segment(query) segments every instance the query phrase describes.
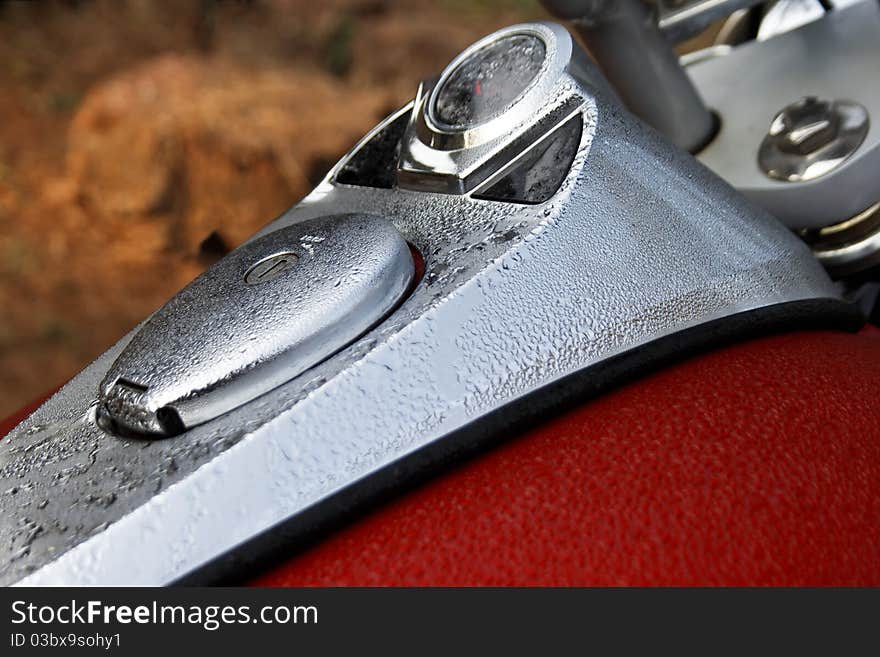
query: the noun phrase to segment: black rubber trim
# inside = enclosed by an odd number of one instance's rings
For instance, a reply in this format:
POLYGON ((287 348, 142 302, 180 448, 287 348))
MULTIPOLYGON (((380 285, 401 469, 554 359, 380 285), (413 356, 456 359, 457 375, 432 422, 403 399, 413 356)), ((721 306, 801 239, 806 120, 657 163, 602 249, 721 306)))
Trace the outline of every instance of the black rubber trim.
POLYGON ((179 580, 177 585, 240 584, 291 558, 336 530, 445 471, 504 442, 514 439, 528 430, 615 388, 643 377, 663 367, 730 344, 769 335, 806 330, 839 330, 855 332, 864 325, 865 319, 855 306, 832 298, 790 302, 743 312, 680 331, 583 369, 545 386, 478 419, 455 432, 402 458, 243 544, 179 580))

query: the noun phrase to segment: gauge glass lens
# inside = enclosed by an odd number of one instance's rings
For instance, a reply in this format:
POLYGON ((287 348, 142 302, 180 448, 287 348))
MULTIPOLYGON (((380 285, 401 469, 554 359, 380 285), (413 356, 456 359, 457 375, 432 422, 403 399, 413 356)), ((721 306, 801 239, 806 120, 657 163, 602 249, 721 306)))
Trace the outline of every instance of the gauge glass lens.
POLYGON ((442 83, 436 94, 433 110, 433 117, 448 128, 465 129, 481 124, 502 114, 528 89, 541 70, 547 51, 542 40, 535 35, 515 34, 496 41, 478 50, 455 68, 442 83))

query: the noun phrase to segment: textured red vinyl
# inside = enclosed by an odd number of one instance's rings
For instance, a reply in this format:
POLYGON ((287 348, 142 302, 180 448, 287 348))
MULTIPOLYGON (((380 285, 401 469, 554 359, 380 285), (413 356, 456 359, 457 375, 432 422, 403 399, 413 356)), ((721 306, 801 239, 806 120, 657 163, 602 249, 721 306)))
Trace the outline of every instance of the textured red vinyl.
POLYGON ((879 585, 880 576, 880 331, 868 330, 857 335, 831 332, 800 333, 753 340, 688 360, 612 392, 464 464, 369 514, 258 579, 257 584, 271 585, 879 585))

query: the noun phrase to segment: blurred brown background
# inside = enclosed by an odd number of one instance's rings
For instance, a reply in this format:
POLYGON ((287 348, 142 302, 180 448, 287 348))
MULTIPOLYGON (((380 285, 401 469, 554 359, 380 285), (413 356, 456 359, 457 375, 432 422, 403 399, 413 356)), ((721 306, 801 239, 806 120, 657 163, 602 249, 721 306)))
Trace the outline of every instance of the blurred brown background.
POLYGON ((477 38, 507 24, 546 17, 535 0, 249 0, 98 0, 31 2, 0 1, 0 419, 67 380, 218 257, 301 198, 367 129, 414 94, 418 79, 438 72, 457 52, 477 38))

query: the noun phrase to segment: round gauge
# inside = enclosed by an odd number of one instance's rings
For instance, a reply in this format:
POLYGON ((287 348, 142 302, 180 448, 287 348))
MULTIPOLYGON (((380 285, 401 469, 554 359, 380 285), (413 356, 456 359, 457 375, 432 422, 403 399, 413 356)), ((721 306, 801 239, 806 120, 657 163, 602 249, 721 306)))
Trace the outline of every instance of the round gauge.
POLYGON ((432 113, 434 119, 445 127, 462 130, 473 127, 486 122, 504 113, 530 86, 541 70, 545 59, 546 47, 539 37, 529 34, 512 34, 489 44, 472 53, 441 81, 440 87, 435 92, 432 113))

